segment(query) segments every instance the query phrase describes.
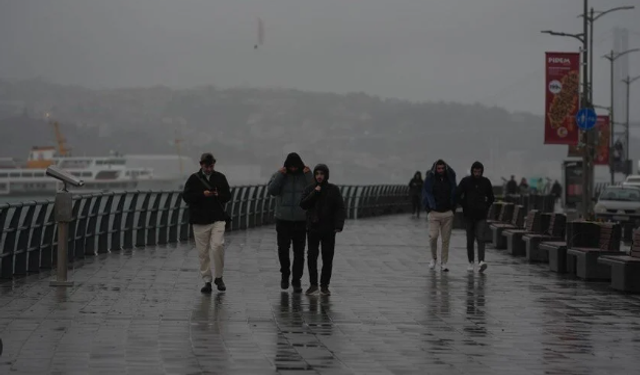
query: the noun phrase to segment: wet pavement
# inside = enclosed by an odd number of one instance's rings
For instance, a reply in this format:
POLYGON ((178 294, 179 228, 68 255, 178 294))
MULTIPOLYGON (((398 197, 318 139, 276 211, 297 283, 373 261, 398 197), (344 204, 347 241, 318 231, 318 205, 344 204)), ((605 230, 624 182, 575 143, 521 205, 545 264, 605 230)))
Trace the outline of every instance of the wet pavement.
MULTIPOLYGON (((611 291, 606 283, 587 283, 550 273, 545 265, 531 265, 497 250, 487 250, 488 269, 485 275, 467 273, 464 232, 453 233, 449 274, 429 271, 426 220, 398 216, 350 222, 338 237, 330 297, 296 295, 280 290, 274 228, 264 228, 227 235, 226 293, 203 297, 197 270, 197 252, 187 245, 142 249, 97 257, 70 273, 76 285, 69 289, 50 288, 46 275, 31 277, 9 284, 0 284, 0 337, 4 342, 4 352, 0 358, 0 374, 453 374, 637 374, 640 362, 640 298, 611 291)), ((306 268, 302 287, 308 287, 306 268)))

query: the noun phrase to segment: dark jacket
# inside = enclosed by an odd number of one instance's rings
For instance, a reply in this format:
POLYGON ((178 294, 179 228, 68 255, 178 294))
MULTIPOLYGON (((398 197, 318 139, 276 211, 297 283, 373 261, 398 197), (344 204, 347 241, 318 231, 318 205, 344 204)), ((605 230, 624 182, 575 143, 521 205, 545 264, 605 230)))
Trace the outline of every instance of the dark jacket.
POLYGON ((409 185, 409 195, 413 197, 416 196, 421 196, 424 182, 421 178, 414 177, 414 178, 410 180, 409 185))
POLYGON ((310 171, 306 173, 302 172, 305 166, 299 155, 295 153, 291 153, 287 157, 284 163, 285 168, 292 166, 298 167, 298 171, 294 174, 289 171, 285 174, 277 172, 272 176, 268 184, 267 190, 269 195, 276 197, 275 217, 280 220, 293 221, 305 221, 306 215, 304 210, 300 207, 300 203, 304 189, 308 186, 313 183, 313 175, 310 171))
MULTIPOLYGON (((478 177, 474 177, 472 171, 470 176, 465 177, 461 180, 459 185, 456 190, 457 200, 463 208, 464 216, 469 219, 478 220, 486 219, 490 206, 494 203, 495 199, 493 191, 493 186, 489 179, 483 176, 478 177)), ((481 162, 474 162, 470 170, 481 169, 484 173, 484 168, 481 162)))
POLYGON ((203 192, 208 189, 198 176, 206 180, 206 176, 200 170, 190 176, 185 184, 183 194, 183 200, 187 203, 189 210, 189 222, 192 224, 210 224, 219 221, 225 221, 224 205, 231 200, 231 192, 225 175, 216 171, 213 172, 208 182, 211 187, 217 189, 219 196, 206 197, 203 192))
POLYGON ((514 180, 509 180, 506 185, 506 193, 510 195, 514 195, 518 194, 518 183, 514 180))
POLYGON ((426 174, 422 192, 422 199, 423 207, 428 211, 434 210, 443 212, 450 210, 455 210, 456 204, 456 175, 454 170, 441 160, 438 160, 426 174), (444 163, 446 168, 444 176, 438 176, 436 172, 436 165, 440 163, 444 163))
POLYGON ((562 188, 558 181, 557 182, 556 180, 551 189, 551 195, 557 198, 560 198, 562 195, 562 188))
POLYGON ((338 187, 328 182, 329 176, 329 170, 327 166, 323 164, 319 164, 314 169, 314 177, 317 170, 322 170, 325 174, 325 179, 321 185, 321 192, 316 191, 317 182, 310 185, 304 190, 302 199, 300 203, 300 207, 307 211, 307 227, 309 231, 317 232, 342 231, 344 226, 346 215, 343 198, 338 187))

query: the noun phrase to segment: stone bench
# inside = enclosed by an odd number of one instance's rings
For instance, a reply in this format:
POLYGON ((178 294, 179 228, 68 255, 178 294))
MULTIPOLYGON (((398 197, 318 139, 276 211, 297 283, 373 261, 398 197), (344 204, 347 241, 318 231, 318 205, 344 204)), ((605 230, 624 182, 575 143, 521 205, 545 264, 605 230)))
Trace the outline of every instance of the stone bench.
POLYGON ((610 268, 611 272, 611 288, 620 291, 634 293, 640 293, 640 230, 635 229, 633 232, 631 249, 629 255, 604 255, 598 258, 599 263, 610 268))
POLYGON ((611 279, 611 267, 598 262, 599 256, 612 255, 622 255, 620 251, 621 231, 621 225, 618 223, 597 223, 600 228, 598 245, 587 247, 579 247, 569 246, 567 252, 567 264, 575 262, 575 276, 581 279, 588 280, 592 280, 607 281, 611 279))
POLYGON ((567 247, 587 247, 591 244, 599 242, 599 235, 600 227, 597 223, 578 220, 566 223, 565 228, 565 240, 543 241, 539 246, 539 251, 546 251, 550 270, 554 272, 561 273, 571 272, 575 275, 575 262, 567 264, 567 247))
POLYGON ((511 223, 513 215, 515 209, 515 205, 511 203, 505 202, 497 202, 491 207, 494 211, 499 209, 499 214, 494 220, 490 208, 490 215, 488 215, 487 224, 485 227, 484 237, 485 243, 493 243, 494 239, 492 230, 490 225, 496 224, 507 223, 511 223))
MULTIPOLYGON (((529 262, 538 262, 549 263, 549 255, 548 251, 540 249, 540 243, 547 241, 561 241, 565 239, 566 221, 566 215, 559 213, 545 213, 541 216, 549 216, 549 226, 542 234, 528 234, 523 236, 526 250, 526 257, 529 262)), ((541 221, 546 221, 546 218, 541 221)))
POLYGON ((525 212, 522 205, 514 205, 513 210, 511 222, 495 223, 487 225, 492 234, 492 243, 494 248, 500 250, 507 249, 507 244, 506 237, 502 235, 505 230, 516 229, 520 229, 524 227, 525 216, 525 212))
POLYGON ((503 234, 506 238, 508 252, 515 256, 526 256, 526 247, 522 237, 529 234, 537 234, 542 233, 542 228, 548 226, 548 222, 549 216, 546 216, 547 222, 543 224, 543 216, 539 210, 530 210, 525 221, 525 227, 522 229, 510 229, 503 231, 503 234))

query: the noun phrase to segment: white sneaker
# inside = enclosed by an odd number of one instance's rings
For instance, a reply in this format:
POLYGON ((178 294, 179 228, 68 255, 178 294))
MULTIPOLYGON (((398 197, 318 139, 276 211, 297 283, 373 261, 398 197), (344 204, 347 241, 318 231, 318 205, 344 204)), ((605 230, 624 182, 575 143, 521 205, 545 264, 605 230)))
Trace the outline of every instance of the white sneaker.
POLYGON ((429 269, 433 270, 435 267, 435 261, 436 260, 432 259, 429 265, 429 269))
POLYGON ((472 272, 474 271, 474 263, 472 262, 470 262, 467 268, 467 271, 472 272))
POLYGON ((481 261, 479 264, 479 272, 481 273, 485 271, 488 266, 484 261, 481 261))
POLYGON ((449 272, 449 270, 446 263, 442 263, 441 266, 441 271, 444 272, 449 272))

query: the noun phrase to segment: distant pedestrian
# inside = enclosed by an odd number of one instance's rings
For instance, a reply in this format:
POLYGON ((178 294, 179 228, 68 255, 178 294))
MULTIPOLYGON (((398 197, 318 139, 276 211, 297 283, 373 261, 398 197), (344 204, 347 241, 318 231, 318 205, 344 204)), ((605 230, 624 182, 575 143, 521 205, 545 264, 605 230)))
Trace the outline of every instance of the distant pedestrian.
POLYGON ((506 187, 506 194, 509 195, 517 195, 518 193, 518 185, 515 179, 515 175, 511 175, 511 179, 507 182, 506 187))
POLYGON ((206 285, 201 289, 202 293, 212 293, 211 252, 213 255, 214 271, 215 276, 213 280, 219 291, 225 291, 226 287, 223 281, 224 259, 224 238, 226 223, 230 219, 224 209, 224 205, 231 199, 230 187, 224 174, 214 170, 216 160, 211 153, 203 153, 200 162, 201 169, 189 177, 185 184, 183 195, 183 200, 188 204, 190 224, 192 224, 196 245, 199 254, 200 274, 206 285))
POLYGON ((484 166, 477 161, 472 164, 471 171, 471 175, 462 179, 456 191, 457 200, 463 208, 463 213, 465 218, 468 262, 469 261, 468 271, 474 271, 474 241, 477 242, 478 250, 479 271, 484 272, 487 267, 485 260, 485 247, 484 234, 486 229, 487 221, 486 221, 489 209, 495 200, 493 190, 493 186, 490 180, 483 176, 484 170, 484 166))
POLYGON ((332 267, 335 249, 336 233, 342 232, 346 216, 343 198, 338 187, 329 183, 329 168, 323 164, 319 164, 314 169, 313 173, 315 182, 305 189, 300 205, 307 213, 308 245, 308 262, 310 286, 306 292, 307 296, 318 293, 318 279, 317 260, 322 246, 322 267, 320 281, 320 292, 324 295, 330 295, 329 286, 332 274, 332 267))
POLYGON ((414 175, 414 177, 410 180, 409 185, 409 193, 412 203, 412 215, 414 215, 418 218, 420 217, 421 207, 421 201, 420 203, 421 198, 422 190, 424 182, 422 178, 422 175, 420 171, 417 171, 414 175))
POLYGON ((526 178, 523 177, 519 185, 520 195, 528 195, 529 193, 529 185, 526 179, 526 178))
POLYGON ((551 188, 551 194, 554 198, 554 202, 556 202, 561 199, 562 195, 562 187, 558 181, 559 180, 555 180, 554 183, 551 188))
POLYGON ((439 235, 442 235, 441 254, 441 269, 444 273, 449 271, 447 266, 450 240, 453 225, 454 215, 456 204, 455 199, 456 179, 456 175, 453 169, 448 166, 443 160, 438 160, 433 165, 431 169, 427 172, 422 194, 423 204, 428 213, 430 246, 432 257, 429 268, 433 270, 436 265, 438 257, 437 244, 439 235))
POLYGON ((283 165, 271 178, 268 185, 268 193, 276 198, 276 206, 275 211, 278 254, 280 264, 281 280, 281 287, 284 291, 289 288, 289 278, 292 273, 291 284, 295 293, 302 293, 301 280, 303 274, 305 262, 306 228, 306 217, 305 212, 300 206, 303 192, 306 187, 313 183, 313 176, 310 169, 304 164, 300 156, 296 153, 289 153, 283 165), (291 267, 289 248, 293 244, 293 267, 291 267))

